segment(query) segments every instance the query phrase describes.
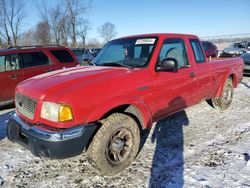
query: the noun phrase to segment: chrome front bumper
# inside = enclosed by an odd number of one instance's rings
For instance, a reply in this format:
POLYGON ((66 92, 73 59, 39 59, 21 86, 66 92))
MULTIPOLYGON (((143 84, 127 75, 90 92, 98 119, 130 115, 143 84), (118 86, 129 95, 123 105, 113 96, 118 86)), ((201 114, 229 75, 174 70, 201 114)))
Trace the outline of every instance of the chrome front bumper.
POLYGON ((37 125, 33 125, 20 118, 18 114, 13 113, 11 118, 8 123, 7 130, 7 135, 10 141, 16 142, 30 150, 34 155, 39 156, 43 156, 53 158, 65 158, 79 154, 87 147, 97 127, 96 124, 79 125, 73 128, 67 129, 47 129, 41 126, 37 125))

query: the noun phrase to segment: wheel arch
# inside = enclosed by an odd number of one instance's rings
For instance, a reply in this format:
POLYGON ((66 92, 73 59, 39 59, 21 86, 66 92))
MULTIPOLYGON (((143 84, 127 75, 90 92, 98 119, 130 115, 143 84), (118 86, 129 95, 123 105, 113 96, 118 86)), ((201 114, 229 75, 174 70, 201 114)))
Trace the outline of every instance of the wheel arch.
POLYGON ((152 115, 149 109, 146 104, 142 101, 137 99, 128 97, 126 101, 122 98, 116 99, 113 100, 108 102, 108 106, 106 102, 104 105, 100 106, 88 117, 87 121, 90 122, 94 122, 99 120, 104 119, 112 114, 117 112, 126 114, 134 118, 139 125, 141 129, 151 128, 152 124, 152 115))
POLYGON ((232 79, 233 87, 236 88, 238 83, 237 82, 237 76, 233 73, 232 73, 227 76, 225 76, 216 94, 217 97, 221 96, 223 91, 224 86, 228 78, 231 78, 232 79))
POLYGON ((229 75, 229 78, 231 78, 233 83, 233 87, 236 88, 238 84, 237 79, 238 81, 237 75, 233 73, 229 75))

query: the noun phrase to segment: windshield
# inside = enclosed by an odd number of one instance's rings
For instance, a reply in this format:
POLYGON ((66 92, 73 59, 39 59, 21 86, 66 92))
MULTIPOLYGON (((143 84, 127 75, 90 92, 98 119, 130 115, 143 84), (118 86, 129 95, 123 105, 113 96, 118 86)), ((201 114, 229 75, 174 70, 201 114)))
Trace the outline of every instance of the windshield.
POLYGON ((246 42, 241 42, 239 43, 235 43, 234 46, 236 48, 245 48, 246 46, 246 42))
POLYGON ((156 43, 156 37, 135 37, 133 38, 127 38, 114 40, 107 43, 98 55, 93 61, 95 65, 104 66, 114 66, 135 67, 146 67, 149 61, 154 47, 156 43))

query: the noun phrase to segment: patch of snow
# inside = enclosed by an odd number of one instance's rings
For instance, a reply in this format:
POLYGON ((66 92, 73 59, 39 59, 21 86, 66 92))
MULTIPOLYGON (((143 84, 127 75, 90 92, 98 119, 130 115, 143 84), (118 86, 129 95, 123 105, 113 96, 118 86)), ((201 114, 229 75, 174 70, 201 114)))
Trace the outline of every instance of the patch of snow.
POLYGON ((243 81, 235 91, 232 106, 226 111, 215 110, 208 106, 205 102, 189 108, 182 112, 156 123, 150 131, 150 132, 144 135, 145 143, 140 152, 136 160, 124 171, 113 177, 104 177, 97 174, 93 169, 87 160, 86 153, 67 159, 60 160, 42 159, 35 157, 27 150, 15 143, 10 142, 6 137, 6 121, 10 117, 9 114, 13 109, 5 110, 0 111, 0 143, 0 187, 6 188, 13 187, 39 187, 43 188, 52 187, 147 187, 202 187, 206 188, 215 187, 250 187, 250 111, 250 88, 245 86, 250 84, 250 78, 244 78, 243 81))

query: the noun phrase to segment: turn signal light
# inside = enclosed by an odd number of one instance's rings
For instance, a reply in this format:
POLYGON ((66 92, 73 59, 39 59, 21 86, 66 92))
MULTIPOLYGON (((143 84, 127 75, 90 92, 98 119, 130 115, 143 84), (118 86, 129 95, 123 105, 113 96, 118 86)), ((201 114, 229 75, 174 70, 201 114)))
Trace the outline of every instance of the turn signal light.
POLYGON ((70 121, 74 119, 73 116, 72 110, 70 106, 66 105, 61 105, 59 111, 59 121, 61 122, 70 121))

